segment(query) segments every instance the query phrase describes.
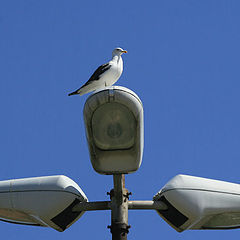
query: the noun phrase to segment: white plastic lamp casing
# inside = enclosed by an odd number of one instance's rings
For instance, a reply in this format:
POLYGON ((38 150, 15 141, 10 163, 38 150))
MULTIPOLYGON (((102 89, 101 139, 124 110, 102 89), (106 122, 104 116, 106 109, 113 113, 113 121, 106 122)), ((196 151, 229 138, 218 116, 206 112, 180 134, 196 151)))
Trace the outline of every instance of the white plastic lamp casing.
POLYGON ((223 229, 240 228, 240 185, 232 183, 221 181, 203 178, 184 175, 177 175, 172 179, 154 196, 154 200, 164 202, 168 208, 167 210, 158 210, 157 212, 175 229, 180 232, 189 229, 223 229))
POLYGON ((70 226, 81 217, 84 212, 73 212, 72 208, 80 202, 86 202, 87 198, 78 185, 68 177, 60 175, 61 176, 52 176, 29 178, 0 181, 0 220, 13 223, 38 226, 51 227, 59 231, 63 231, 70 226))
POLYGON ((112 86, 98 91, 91 95, 86 101, 84 108, 84 118, 87 138, 91 161, 93 167, 98 173, 105 174, 118 174, 134 172, 140 167, 142 159, 143 149, 143 109, 141 101, 137 95, 132 91, 126 88, 117 86, 112 86))

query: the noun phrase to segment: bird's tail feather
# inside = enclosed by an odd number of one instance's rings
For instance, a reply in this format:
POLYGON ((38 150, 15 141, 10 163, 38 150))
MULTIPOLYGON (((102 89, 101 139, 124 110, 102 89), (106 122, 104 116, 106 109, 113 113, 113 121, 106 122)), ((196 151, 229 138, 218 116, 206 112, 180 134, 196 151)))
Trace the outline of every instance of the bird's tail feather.
POLYGON ((73 92, 68 94, 68 96, 76 95, 80 93, 80 92, 81 91, 77 90, 73 92))
POLYGON ((81 96, 85 94, 93 91, 97 89, 97 88, 96 86, 92 84, 93 85, 85 85, 73 92, 68 94, 68 96, 75 95, 79 94, 81 96))

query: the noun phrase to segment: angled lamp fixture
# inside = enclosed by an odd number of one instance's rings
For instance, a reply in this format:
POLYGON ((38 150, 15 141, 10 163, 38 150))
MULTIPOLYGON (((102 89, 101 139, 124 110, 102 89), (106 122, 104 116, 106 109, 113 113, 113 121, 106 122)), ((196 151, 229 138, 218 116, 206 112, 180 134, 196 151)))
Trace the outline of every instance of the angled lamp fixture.
POLYGON ((69 227, 83 215, 84 211, 78 212, 71 211, 79 203, 88 201, 88 199, 80 188, 74 181, 67 177, 62 175, 58 176, 50 176, 30 178, 17 179, 2 181, 0 181, 0 221, 3 221, 12 223, 37 226, 50 227, 61 232, 69 227))
POLYGON ((167 208, 166 210, 157 210, 158 214, 174 228, 178 231, 181 232, 188 229, 225 229, 240 228, 240 185, 232 183, 221 181, 185 175, 177 175, 166 184, 154 197, 154 201, 160 201, 166 204, 167 208))

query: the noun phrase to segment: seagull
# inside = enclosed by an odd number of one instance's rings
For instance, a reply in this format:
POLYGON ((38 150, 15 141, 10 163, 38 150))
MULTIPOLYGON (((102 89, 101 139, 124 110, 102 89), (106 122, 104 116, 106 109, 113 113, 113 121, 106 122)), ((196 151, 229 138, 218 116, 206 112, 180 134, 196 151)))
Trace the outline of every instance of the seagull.
POLYGON ((123 48, 115 48, 112 53, 112 58, 109 62, 98 67, 87 82, 81 87, 75 91, 71 93, 68 94, 68 96, 75 95, 80 94, 78 95, 83 95, 101 88, 111 86, 118 80, 122 73, 123 69, 123 61, 121 56, 123 53, 127 53, 127 51, 122 49, 123 48))

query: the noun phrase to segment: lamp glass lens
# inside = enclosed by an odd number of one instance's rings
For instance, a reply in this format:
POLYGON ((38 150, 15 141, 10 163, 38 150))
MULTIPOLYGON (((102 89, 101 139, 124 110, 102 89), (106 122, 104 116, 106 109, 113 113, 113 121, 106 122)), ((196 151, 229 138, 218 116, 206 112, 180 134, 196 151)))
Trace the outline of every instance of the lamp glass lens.
POLYGON ((225 214, 221 214, 214 216, 207 222, 203 225, 203 228, 210 229, 217 229, 232 228, 236 228, 240 227, 240 213, 223 213, 225 214))
POLYGON ((125 106, 121 104, 117 103, 107 103, 100 106, 94 113, 92 119, 92 129, 94 141, 97 147, 103 150, 126 149, 130 148, 134 145, 136 130, 136 121, 134 116, 132 112, 125 106))

